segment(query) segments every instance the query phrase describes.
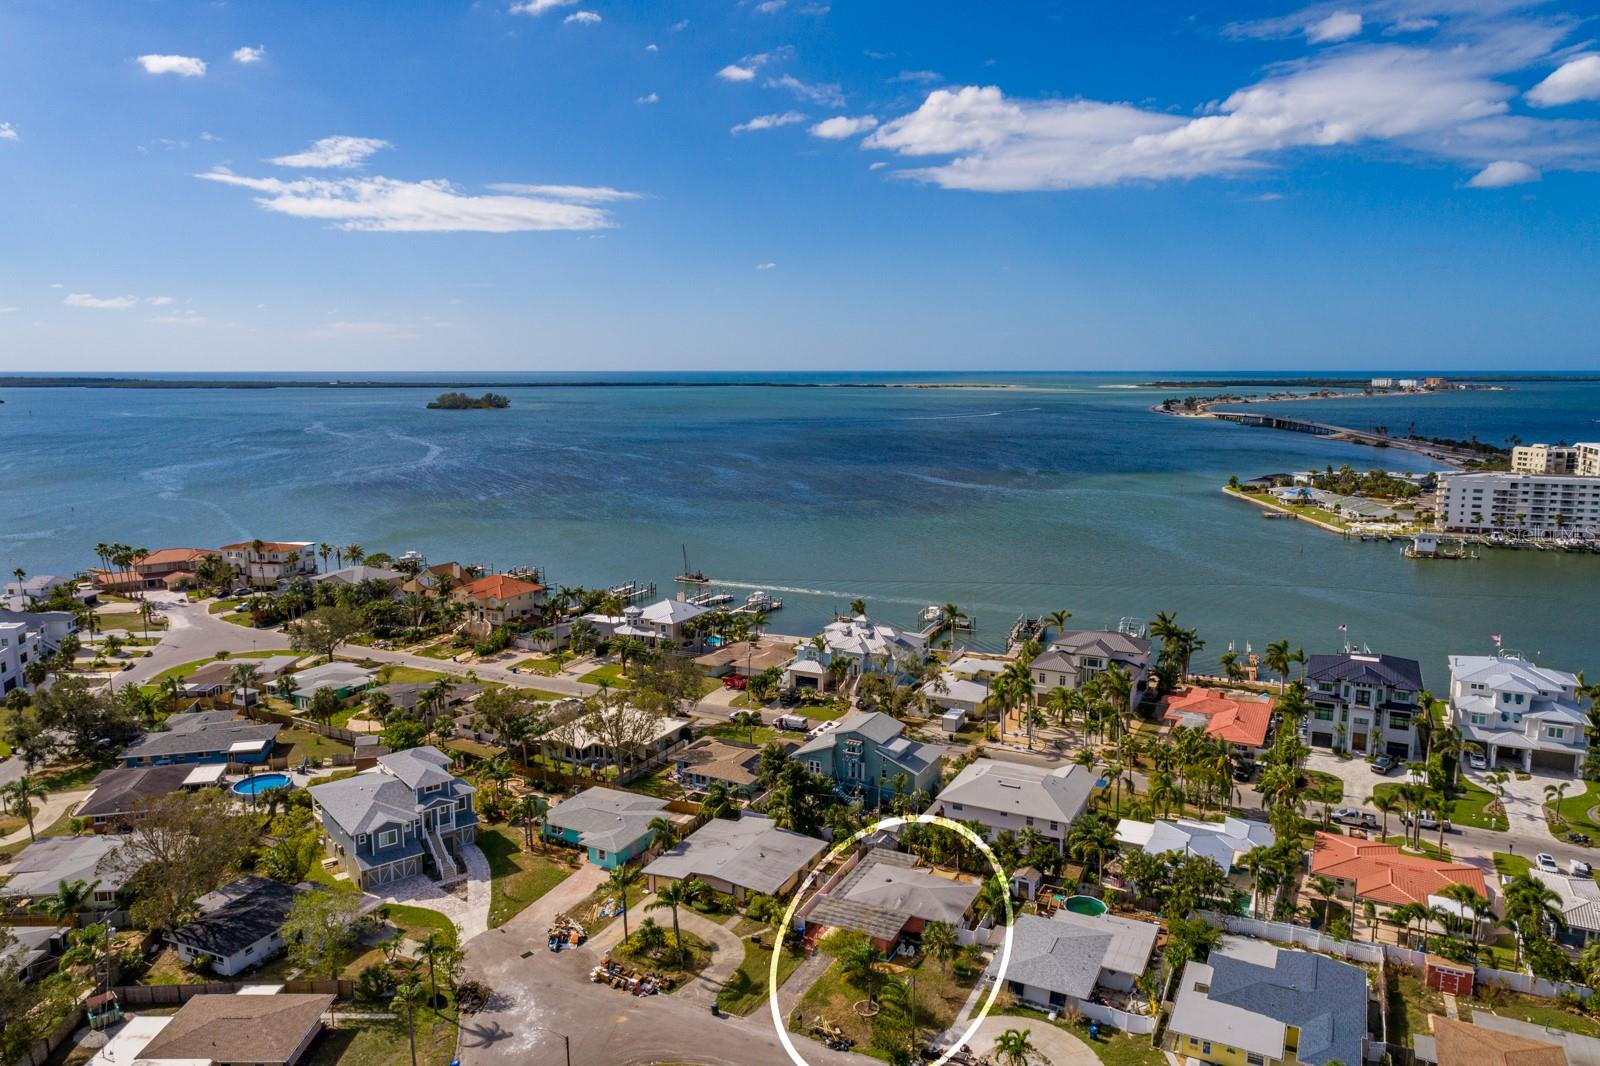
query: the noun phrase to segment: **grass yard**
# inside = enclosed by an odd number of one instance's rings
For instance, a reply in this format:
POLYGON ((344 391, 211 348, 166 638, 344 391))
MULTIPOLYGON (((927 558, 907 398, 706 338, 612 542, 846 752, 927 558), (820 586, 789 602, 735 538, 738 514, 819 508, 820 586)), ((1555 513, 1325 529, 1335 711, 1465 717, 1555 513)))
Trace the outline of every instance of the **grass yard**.
MULTIPOLYGON (((344 1021, 336 1010, 336 1026, 325 1030, 301 1061, 308 1066, 390 1066, 411 1061, 408 1028, 403 1018, 387 1021, 344 1021)), ((445 1066, 456 1057, 456 1018, 454 1006, 449 1005, 437 1011, 426 1007, 419 1009, 416 1020, 416 1061, 419 1066, 445 1066)))
POLYGON ((1528 872, 1533 865, 1527 857, 1496 851, 1493 855, 1494 866, 1497 873, 1506 876, 1514 877, 1528 872))
POLYGON ((1101 1028, 1098 1038, 1091 1040, 1085 1023, 1075 1024, 1063 1017, 1052 1023, 1044 1014, 1021 1004, 1002 1005, 1009 996, 1003 996, 997 1003, 994 1017, 1006 1019, 1006 1027, 1027 1030, 1037 1026, 1053 1026, 1071 1034, 1090 1047, 1099 1060, 1109 1066, 1165 1066, 1167 1061, 1163 1053, 1151 1045, 1149 1036, 1135 1036, 1101 1028))
POLYGON ((831 701, 827 703, 802 706, 794 709, 809 719, 817 721, 832 721, 843 717, 850 712, 850 706, 844 701, 831 701))
POLYGON ((431 684, 439 679, 453 676, 443 671, 434 671, 416 667, 399 665, 381 667, 388 679, 388 683, 401 684, 431 684))
POLYGON ((621 663, 607 663, 582 675, 579 679, 582 683, 597 685, 603 681, 612 687, 625 687, 631 684, 631 680, 623 675, 621 663))
POLYGON ((1471 1004, 1473 1012, 1481 1010, 1531 1023, 1571 1031, 1593 1038, 1600 1038, 1600 1020, 1568 1010, 1557 1001, 1529 996, 1488 986, 1478 986, 1471 1004))
MULTIPOLYGON (((769 930, 761 939, 767 947, 758 946, 750 939, 743 940, 744 956, 739 967, 729 978, 717 997, 719 1007, 731 1014, 742 1016, 750 1014, 767 1000, 772 951, 770 947, 773 937, 769 930)), ((785 946, 779 964, 779 983, 780 989, 803 959, 803 954, 785 946)))
POLYGON ((274 649, 232 652, 225 657, 217 657, 202 659, 172 667, 157 674, 145 683, 145 687, 153 687, 172 677, 185 678, 202 667, 218 661, 225 661, 261 659, 277 656, 296 656, 301 653, 285 649, 274 649))
MULTIPOLYGON (((146 625, 141 615, 136 610, 127 612, 110 612, 96 615, 96 625, 101 631, 112 630, 120 630, 141 633, 145 630, 146 625)), ((168 623, 164 617, 158 613, 151 618, 148 628, 153 632, 165 629, 168 623)))
POLYGON ((755 727, 752 734, 752 728, 731 723, 719 723, 705 730, 703 735, 744 743, 752 743, 759 747, 784 735, 780 731, 764 726, 755 727))
POLYGON ((298 764, 303 758, 316 762, 336 754, 350 755, 353 750, 352 745, 297 727, 288 727, 280 730, 273 753, 274 757, 287 757, 291 765, 298 764))
POLYGON ((930 961, 909 969, 892 963, 882 968, 874 984, 874 997, 881 1011, 872 1019, 861 1018, 851 1006, 865 997, 865 989, 845 979, 837 961, 828 967, 801 999, 789 1018, 791 1030, 808 1034, 819 1017, 856 1041, 856 1051, 887 1060, 888 1054, 872 1046, 874 1029, 896 1036, 902 1046, 913 1016, 908 975, 916 974, 916 1024, 924 1032, 941 1030, 952 1023, 971 990, 971 982, 963 982, 930 961))
MULTIPOLYGON (((1564 831, 1575 831, 1587 833, 1592 837, 1600 837, 1600 823, 1590 817, 1590 810, 1600 804, 1600 795, 1591 783, 1585 792, 1567 796, 1556 808, 1561 817, 1568 825, 1564 831)), ((1580 786, 1584 782, 1574 782, 1580 786)))
POLYGON ((670 780, 670 775, 674 772, 675 766, 668 764, 644 777, 636 780, 627 786, 627 790, 665 799, 675 799, 683 797, 686 793, 683 788, 670 780))
POLYGON ((448 660, 467 649, 458 648, 448 641, 447 641, 424 648, 411 650, 411 654, 426 658, 440 660, 448 660))
MULTIPOLYGON (((443 915, 429 909, 396 904, 385 904, 379 909, 387 914, 388 920, 406 939, 419 942, 431 932, 450 933, 454 931, 453 923, 443 915)), ((385 960, 382 947, 372 947, 364 950, 349 961, 340 973, 342 977, 356 979, 363 968, 385 960)))
MULTIPOLYGON (((1445 814, 1452 824, 1468 826, 1495 831, 1504 831, 1509 827, 1504 815, 1491 817, 1486 810, 1487 806, 1495 800, 1495 795, 1462 777, 1457 788, 1457 795, 1447 803, 1445 814)), ((1394 794, 1401 786, 1401 782, 1387 782, 1376 785, 1372 792, 1373 797, 1394 794)))
POLYGON ((500 926, 564 880, 572 872, 572 868, 550 856, 522 850, 523 836, 520 830, 503 827, 479 827, 478 843, 488 860, 492 876, 489 924, 491 928, 500 926))
POLYGON ((709 964, 712 952, 710 944, 693 933, 682 933, 683 955, 679 955, 674 947, 674 938, 669 919, 661 924, 665 934, 666 942, 664 947, 648 953, 635 951, 628 941, 623 941, 611 949, 609 956, 612 961, 636 969, 673 979, 675 992, 709 964))
POLYGON ((1424 830, 1421 847, 1411 846, 1403 835, 1384 837, 1381 842, 1400 847, 1404 853, 1418 854, 1431 859, 1450 861, 1452 855, 1447 844, 1442 850, 1436 845, 1437 836, 1436 831, 1431 832, 1424 830))
POLYGON ((533 673, 548 677, 553 676, 560 672, 561 664, 554 658, 543 656, 533 656, 513 664, 513 668, 520 672, 526 672, 533 673))

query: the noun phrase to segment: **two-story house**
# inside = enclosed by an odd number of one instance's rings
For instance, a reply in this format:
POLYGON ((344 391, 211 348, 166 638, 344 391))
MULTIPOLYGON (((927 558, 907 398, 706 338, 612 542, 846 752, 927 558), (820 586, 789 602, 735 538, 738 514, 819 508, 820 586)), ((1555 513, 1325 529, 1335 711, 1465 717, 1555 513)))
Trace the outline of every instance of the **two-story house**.
POLYGON ((444 883, 463 878, 462 847, 474 841, 478 819, 471 800, 476 789, 450 772, 450 757, 430 745, 380 756, 375 767, 354 776, 308 789, 332 853, 338 858, 351 881, 363 889, 422 874, 444 883))
POLYGON ((41 634, 23 622, 0 622, 0 694, 8 693, 19 688, 26 687, 25 670, 27 664, 43 657, 41 634))
POLYGON ((930 792, 939 784, 939 764, 948 750, 943 746, 914 741, 903 736, 903 723, 882 712, 855 712, 842 719, 794 751, 790 757, 806 766, 811 772, 832 779, 841 795, 860 798, 868 806, 877 806, 899 793, 930 792))
POLYGON ((1311 655, 1306 671, 1307 694, 1313 706, 1308 729, 1310 745, 1364 755, 1386 754, 1402 760, 1413 760, 1421 754, 1413 719, 1428 712, 1417 699, 1423 687, 1420 665, 1415 660, 1393 656, 1346 651, 1338 654, 1311 655))
POLYGON ((1097 778, 1087 768, 1073 764, 1051 768, 979 758, 968 764, 940 794, 929 809, 930 813, 959 821, 976 821, 986 827, 991 842, 1000 831, 1019 833, 1031 828, 1063 850, 1071 824, 1085 812, 1097 778))
POLYGON ((1536 768, 1577 773, 1588 748, 1587 718, 1578 701, 1578 678, 1571 672, 1541 667, 1515 655, 1504 654, 1492 656, 1451 656, 1449 702, 1453 722, 1466 741, 1481 745, 1492 768, 1505 756, 1527 773, 1536 768))
POLYGON ((1033 672, 1035 691, 1041 696, 1058 686, 1073 690, 1081 688, 1114 665, 1121 667, 1131 677, 1130 702, 1135 709, 1142 702, 1149 685, 1151 643, 1148 639, 1116 631, 1066 631, 1052 641, 1048 647, 1029 664, 1033 672))
POLYGON ((271 587, 298 576, 317 573, 317 558, 313 542, 263 541, 248 541, 223 545, 218 550, 224 561, 246 584, 256 587, 271 587))
POLYGON ((791 687, 825 688, 827 684, 827 668, 836 658, 848 661, 851 674, 873 674, 893 676, 902 672, 904 663, 909 660, 919 662, 926 657, 926 637, 875 621, 863 614, 852 618, 840 618, 826 626, 815 641, 802 644, 796 649, 796 657, 785 668, 784 683, 791 687))
POLYGON ((454 588, 450 594, 452 600, 463 605, 466 611, 466 629, 477 637, 486 635, 497 626, 510 621, 528 618, 537 614, 546 597, 546 587, 542 584, 505 574, 483 576, 454 588))

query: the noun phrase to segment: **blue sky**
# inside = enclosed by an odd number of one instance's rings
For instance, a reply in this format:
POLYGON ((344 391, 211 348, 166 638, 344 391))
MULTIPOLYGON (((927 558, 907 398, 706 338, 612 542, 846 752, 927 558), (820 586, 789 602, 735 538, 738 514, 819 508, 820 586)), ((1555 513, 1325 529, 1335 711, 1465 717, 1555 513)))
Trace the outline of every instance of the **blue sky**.
POLYGON ((768 2, 655 5, 601 0, 347 5, 15 0, 0 12, 0 367, 19 369, 662 369, 1594 367, 1599 333, 1600 25, 1594 5, 1476 0, 1382 0, 1311 5, 1128 5, 768 2))

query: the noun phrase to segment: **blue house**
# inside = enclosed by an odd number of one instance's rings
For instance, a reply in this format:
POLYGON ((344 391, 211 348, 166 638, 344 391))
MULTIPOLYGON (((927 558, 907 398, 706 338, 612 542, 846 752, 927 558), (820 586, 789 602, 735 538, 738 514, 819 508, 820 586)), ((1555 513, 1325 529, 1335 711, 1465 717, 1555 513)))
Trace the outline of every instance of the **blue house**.
POLYGON ((461 848, 475 840, 478 819, 472 801, 474 787, 450 773, 450 758, 433 746, 424 746, 379 757, 376 766, 355 776, 308 789, 332 853, 338 858, 351 881, 363 889, 414 876, 428 876, 445 884, 465 877, 461 848))
POLYGON ((789 757, 806 765, 811 772, 830 778, 841 795, 862 799, 868 806, 876 806, 892 798, 898 791, 907 794, 920 791, 932 794, 939 784, 939 765, 947 750, 944 746, 913 741, 903 736, 903 724, 883 712, 857 712, 837 721, 833 726, 795 750, 789 757))
POLYGON ((654 818, 666 816, 666 801, 652 797, 595 786, 556 805, 547 816, 544 832, 549 839, 586 849, 590 863, 608 870, 627 863, 647 851, 654 835, 649 824, 654 818))
POLYGON ((147 733, 124 750, 121 757, 124 765, 130 767, 186 763, 226 763, 261 764, 270 758, 280 726, 236 718, 232 711, 220 710, 175 714, 167 718, 164 731, 147 733))

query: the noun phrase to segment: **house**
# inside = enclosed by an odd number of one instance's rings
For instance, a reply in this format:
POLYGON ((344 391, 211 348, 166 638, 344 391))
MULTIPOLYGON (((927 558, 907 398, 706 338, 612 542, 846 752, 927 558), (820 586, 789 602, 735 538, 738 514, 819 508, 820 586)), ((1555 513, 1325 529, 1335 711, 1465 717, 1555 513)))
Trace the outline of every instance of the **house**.
POLYGON ((48 926, 12 926, 0 925, 0 961, 14 968, 19 982, 28 983, 36 980, 52 971, 56 966, 55 960, 65 949, 68 929, 48 926))
POLYGON ((1265 823, 1229 816, 1218 823, 1183 818, 1150 822, 1121 819, 1116 828, 1117 841, 1124 847, 1137 848, 1152 856, 1173 853, 1205 856, 1212 859, 1225 873, 1238 865, 1246 854, 1258 847, 1271 847, 1276 841, 1275 832, 1265 823))
POLYGON ((37 633, 43 650, 48 653, 53 653, 63 638, 80 632, 76 616, 70 611, 0 610, 0 624, 21 623, 29 630, 37 633))
POLYGON ((1465 884, 1487 900, 1491 896, 1482 869, 1465 863, 1450 863, 1402 853, 1397 846, 1318 831, 1315 836, 1310 873, 1330 877, 1340 886, 1353 885, 1357 898, 1393 906, 1416 903, 1425 907, 1450 904, 1441 894, 1450 884, 1465 884))
POLYGON ((205 960, 214 974, 231 977, 274 956, 285 948, 280 929, 294 903, 305 890, 277 881, 257 876, 245 876, 200 897, 194 902, 199 915, 184 926, 167 934, 166 938, 185 964, 205 960))
POLYGON ((1450 717, 1465 741, 1481 746, 1492 769, 1506 757, 1526 773, 1538 769, 1578 773, 1588 748, 1587 716, 1578 699, 1579 680, 1573 673, 1539 666, 1512 653, 1489 656, 1450 656, 1450 717))
MULTIPOLYGON (((1105 913, 1095 916, 1081 915, 1062 908, 1047 919, 1030 913, 1017 916, 1013 929, 1013 949, 1005 976, 1007 989, 1019 1000, 1045 1011, 1063 1012, 1092 1002, 1100 990, 1126 994, 1135 991, 1135 984, 1147 968, 1161 929, 1158 925, 1105 913)), ((990 981, 998 974, 1000 958, 997 954, 987 971, 990 981)))
POLYGON ((280 726, 235 718, 231 710, 176 713, 165 720, 165 730, 145 734, 124 750, 121 756, 124 766, 132 767, 173 763, 263 763, 270 757, 280 726))
POLYGON ((427 595, 445 595, 456 586, 470 579, 467 568, 456 562, 446 562, 427 567, 399 587, 402 594, 417 593, 427 595))
POLYGON ((1526 1021, 1485 1010, 1473 1012, 1468 1035, 1479 1040, 1479 1047, 1505 1053, 1501 1059, 1472 1058, 1473 1051, 1468 1050, 1469 1057, 1457 1060, 1441 1056, 1461 1050, 1458 1042, 1439 1043, 1441 1036, 1437 1023, 1443 1019, 1431 1018, 1435 1036, 1429 1037, 1420 1034, 1414 1038, 1415 1056, 1419 1061, 1449 1066, 1460 1060, 1465 1066, 1593 1066, 1600 1066, 1600 1039, 1563 1028, 1526 1021), (1563 1057, 1557 1058, 1546 1049, 1551 1046, 1560 1050, 1563 1057), (1520 1045, 1504 1038, 1517 1038, 1528 1043, 1520 1045), (1527 1045, 1545 1045, 1536 1049, 1527 1045))
MULTIPOLYGON (((359 666, 353 663, 333 661, 285 676, 292 679, 293 684, 291 701, 297 710, 307 709, 316 693, 330 689, 341 702, 365 690, 371 685, 376 674, 374 669, 359 666)), ((285 683, 280 679, 280 690, 285 683)))
POLYGON ((976 821, 987 827, 987 838, 992 841, 997 833, 1006 829, 1016 833, 1032 828, 1064 850, 1066 837, 1073 821, 1083 814, 1095 786, 1095 776, 1084 767, 1073 765, 1050 768, 978 758, 964 768, 938 796, 929 811, 959 821, 976 821))
POLYGON ((982 886, 975 880, 950 879, 922 866, 916 856, 883 847, 870 848, 838 884, 819 897, 806 918, 808 935, 812 927, 842 928, 866 934, 879 952, 895 953, 903 942, 920 943, 921 934, 929 922, 942 922, 958 929, 963 927, 982 886))
POLYGON ((1563 915, 1564 927, 1556 932, 1561 942, 1576 948, 1582 948, 1592 940, 1600 939, 1600 886, 1591 876, 1573 877, 1541 870, 1534 866, 1529 873, 1557 894, 1559 901, 1556 906, 1563 915))
POLYGON ((129 593, 154 589, 176 590, 192 585, 203 560, 220 554, 214 550, 184 547, 174 547, 150 552, 134 560, 129 570, 117 571, 95 569, 88 571, 93 583, 100 590, 116 593, 129 593))
POLYGON ((586 849, 590 863, 603 869, 613 869, 647 852, 654 834, 649 824, 659 817, 669 818, 666 801, 648 796, 601 787, 592 787, 555 805, 548 811, 543 830, 547 838, 586 849))
POLYGON ((27 845, 4 870, 4 879, 0 886, 0 900, 36 900, 55 895, 60 885, 82 881, 95 887, 88 906, 95 909, 107 909, 115 906, 117 894, 132 876, 110 869, 110 857, 123 847, 125 841, 118 835, 87 835, 83 836, 41 837, 27 845))
POLYGON ((650 722, 642 721, 648 712, 629 708, 624 710, 603 712, 609 714, 638 715, 640 720, 622 732, 633 734, 637 739, 628 753, 617 753, 607 738, 598 712, 556 729, 551 736, 541 739, 548 751, 558 759, 595 768, 618 761, 619 754, 626 756, 622 761, 635 761, 663 754, 694 738, 690 719, 649 715, 650 722))
POLYGON ((1474 1011, 1474 1022, 1470 1023, 1438 1015, 1429 1015, 1428 1021, 1431 1034, 1416 1034, 1413 1039, 1415 1059, 1425 1063, 1438 1063, 1442 1066, 1568 1066, 1570 1059, 1563 1044, 1514 1032, 1503 1032, 1477 1024, 1477 1013, 1474 1011))
POLYGON ((313 575, 317 572, 317 558, 313 542, 269 541, 253 541, 224 545, 218 550, 224 561, 247 584, 256 587, 272 587, 296 577, 313 575))
POLYGON ((380 756, 375 767, 350 777, 308 789, 332 853, 339 859, 349 879, 363 889, 422 874, 442 882, 453 882, 464 876, 460 854, 475 840, 478 818, 471 799, 476 788, 451 774, 449 757, 435 747, 425 746, 380 756))
POLYGON ((831 779, 842 794, 860 798, 870 806, 877 806, 899 794, 930 793, 939 783, 939 766, 948 749, 943 746, 914 741, 903 736, 904 724, 884 712, 854 712, 835 722, 834 727, 805 742, 790 757, 805 764, 811 772, 831 779))
POLYGON ((742 812, 735 819, 714 818, 644 868, 651 892, 661 885, 693 875, 715 890, 742 900, 751 892, 780 897, 791 891, 827 848, 823 841, 774 826, 770 818, 742 812))
POLYGON ((56 588, 65 586, 76 588, 76 579, 55 575, 32 575, 20 580, 14 580, 6 583, 3 588, 3 596, 8 599, 21 599, 24 607, 29 602, 46 600, 56 588))
POLYGON ((1044 651, 1030 662, 1034 677, 1035 691, 1041 695, 1058 686, 1073 690, 1081 688, 1113 665, 1121 667, 1130 677, 1130 706, 1136 709, 1142 701, 1149 684, 1151 642, 1146 638, 1117 631, 1094 631, 1078 630, 1064 632, 1052 641, 1044 651))
MULTIPOLYGON (((757 774, 761 758, 761 749, 753 745, 729 741, 714 737, 702 737, 677 754, 675 764, 675 779, 686 788, 704 792, 713 782, 719 782, 739 793, 748 796, 754 792, 758 783, 757 774)), ((793 742, 781 745, 786 755, 795 748, 793 742)))
POLYGON ((38 661, 46 657, 40 632, 23 622, 0 622, 0 694, 9 693, 15 689, 31 687, 27 681, 26 668, 29 663, 38 661))
POLYGON ((952 724, 958 729, 968 716, 976 714, 989 695, 992 680, 1007 669, 1013 660, 1007 658, 965 654, 949 665, 936 677, 923 684, 918 691, 927 702, 944 710, 948 719, 953 711, 956 717, 945 723, 947 730, 952 724))
POLYGON ((485 636, 496 627, 505 623, 535 616, 546 599, 546 587, 542 584, 506 574, 484 576, 457 586, 449 594, 451 600, 460 604, 466 609, 466 630, 477 636, 485 636))
POLYGON ((628 624, 651 630, 657 643, 682 644, 687 638, 684 625, 708 612, 710 608, 680 600, 663 599, 642 609, 628 608, 623 612, 628 624))
POLYGON ((120 828, 135 818, 144 806, 174 792, 212 782, 204 780, 208 770, 216 770, 219 779, 222 766, 201 767, 190 764, 162 764, 134 767, 115 767, 103 771, 90 782, 94 792, 76 808, 75 817, 90 820, 96 834, 112 828, 120 828))
POLYGON ((1255 757, 1266 747, 1272 719, 1271 699, 1234 693, 1225 693, 1216 689, 1193 686, 1176 691, 1167 699, 1163 717, 1177 726, 1204 729, 1207 738, 1227 743, 1231 752, 1255 757))
POLYGON ((780 669, 793 658, 795 653, 793 644, 781 641, 757 639, 753 641, 735 641, 702 654, 694 659, 695 667, 707 677, 722 677, 732 672, 753 676, 775 667, 780 669))
POLYGON ((902 663, 908 659, 920 662, 926 656, 926 639, 923 635, 871 620, 865 614, 850 618, 841 618, 827 625, 820 635, 822 647, 810 641, 797 647, 795 659, 785 668, 784 684, 790 687, 826 688, 828 665, 836 659, 847 660, 851 674, 897 675, 902 672, 902 663))
POLYGON ((1387 754, 1402 761, 1416 758, 1421 753, 1413 720, 1417 714, 1429 712, 1418 703, 1423 686, 1420 665, 1413 659, 1348 650, 1341 653, 1311 655, 1306 667, 1306 687, 1312 706, 1308 731, 1311 745, 1364 755, 1387 754))
MULTIPOLYGON (((394 710, 408 713, 416 711, 424 696, 434 688, 432 683, 408 682, 394 682, 371 689, 368 693, 369 699, 381 694, 386 697, 394 710)), ((484 691, 484 686, 463 681, 451 684, 444 698, 444 709, 457 707, 484 691)))
POLYGON ((405 573, 384 567, 376 567, 365 565, 353 565, 335 570, 312 575, 309 579, 313 584, 334 587, 349 587, 359 585, 365 582, 376 582, 394 588, 406 581, 405 573))
MULTIPOLYGON (((260 690, 270 687, 295 661, 294 656, 267 656, 260 658, 244 658, 219 660, 204 664, 182 679, 182 690, 185 696, 193 698, 215 698, 235 688, 233 679, 235 669, 240 666, 254 666, 255 670, 250 686, 248 702, 253 705, 259 697, 260 690)), ((243 691, 236 693, 235 703, 245 705, 245 696, 243 691)))
POLYGON ((127 1060, 146 1066, 292 1066, 301 1061, 323 1028, 323 1015, 330 1009, 335 997, 331 994, 296 994, 279 992, 271 995, 245 994, 202 994, 189 997, 171 1018, 142 1019, 136 1021, 164 1022, 153 1038, 127 1060))
POLYGON ((1180 976, 1176 1001, 1167 1026, 1166 1050, 1196 1061, 1234 1066, 1319 1066, 1335 1061, 1350 1066, 1363 1062, 1367 1040, 1368 988, 1366 974, 1360 967, 1319 954, 1278 948, 1267 942, 1226 936, 1205 962, 1189 961, 1180 976))

